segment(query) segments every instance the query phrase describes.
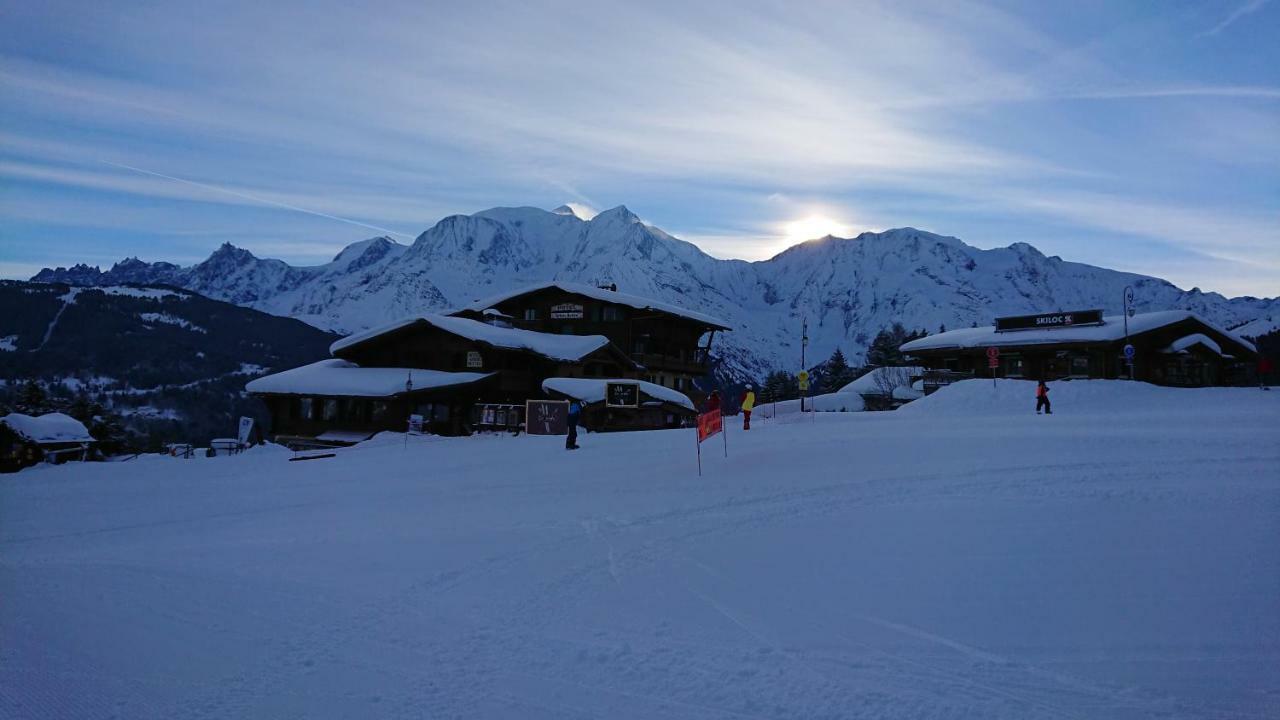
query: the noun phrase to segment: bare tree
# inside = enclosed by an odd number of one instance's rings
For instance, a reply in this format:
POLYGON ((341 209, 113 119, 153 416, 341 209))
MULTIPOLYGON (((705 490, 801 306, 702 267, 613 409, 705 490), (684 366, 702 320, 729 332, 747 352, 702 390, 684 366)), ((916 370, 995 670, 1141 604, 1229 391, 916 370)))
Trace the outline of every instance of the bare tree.
POLYGON ((911 368, 905 367, 882 367, 873 370, 875 387, 880 394, 888 398, 892 397, 894 390, 898 387, 909 387, 911 383, 911 368))

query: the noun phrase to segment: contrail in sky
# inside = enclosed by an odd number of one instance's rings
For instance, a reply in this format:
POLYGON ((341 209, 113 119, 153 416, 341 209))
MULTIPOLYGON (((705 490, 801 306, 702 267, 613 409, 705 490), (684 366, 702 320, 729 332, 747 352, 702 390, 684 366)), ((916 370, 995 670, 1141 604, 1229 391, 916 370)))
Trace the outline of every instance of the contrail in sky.
POLYGON ((100 160, 103 164, 206 189, 261 203, 337 221, 365 228, 392 235, 408 238, 413 238, 411 234, 401 232, 357 221, 252 195, 216 186, 164 174, 140 168, 104 160, 100 160))

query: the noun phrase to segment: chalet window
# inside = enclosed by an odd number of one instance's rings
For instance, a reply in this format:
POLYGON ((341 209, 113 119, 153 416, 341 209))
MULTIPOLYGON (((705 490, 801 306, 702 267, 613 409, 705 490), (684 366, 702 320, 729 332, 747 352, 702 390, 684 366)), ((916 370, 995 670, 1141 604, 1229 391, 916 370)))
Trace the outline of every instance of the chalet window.
POLYGON ((371 408, 371 420, 374 422, 380 422, 385 419, 389 411, 388 403, 384 401, 373 401, 371 408))
POLYGON ((1070 366, 1070 374, 1075 377, 1089 377, 1089 357, 1086 355, 1075 355, 1071 357, 1070 366))
POLYGON ((299 415, 301 419, 308 420, 313 420, 315 415, 315 410, 314 406, 315 402, 313 398, 309 397, 304 397, 300 399, 300 408, 299 415))
POLYGON ((618 306, 608 305, 603 308, 603 321, 608 322, 619 322, 623 320, 622 311, 618 306))
POLYGON ((525 308, 523 315, 523 319, 527 321, 532 321, 537 320, 537 308, 525 308))
POLYGON ((323 400, 323 420, 328 421, 336 420, 338 416, 339 410, 338 400, 333 398, 323 400))
POLYGON ((1005 375, 1008 377, 1023 377, 1025 367, 1023 357, 1016 355, 1009 355, 1001 358, 1005 366, 1005 375))
POLYGON ((590 320, 593 322, 600 322, 601 318, 601 307, 598 305, 592 305, 590 309, 590 320))
POLYGON ((648 343, 645 337, 635 338, 633 352, 637 354, 644 354, 648 352, 648 343))

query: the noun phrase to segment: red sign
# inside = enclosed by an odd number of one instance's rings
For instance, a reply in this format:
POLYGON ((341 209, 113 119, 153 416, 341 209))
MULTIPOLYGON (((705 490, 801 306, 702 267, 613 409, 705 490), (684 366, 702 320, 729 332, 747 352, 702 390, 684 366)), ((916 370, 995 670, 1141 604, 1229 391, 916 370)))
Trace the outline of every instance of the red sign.
POLYGON ((986 352, 990 368, 995 368, 999 366, 999 349, 993 346, 992 347, 988 347, 986 352))
POLYGON ((723 431, 723 421, 720 409, 715 409, 698 415, 698 441, 699 443, 723 431))

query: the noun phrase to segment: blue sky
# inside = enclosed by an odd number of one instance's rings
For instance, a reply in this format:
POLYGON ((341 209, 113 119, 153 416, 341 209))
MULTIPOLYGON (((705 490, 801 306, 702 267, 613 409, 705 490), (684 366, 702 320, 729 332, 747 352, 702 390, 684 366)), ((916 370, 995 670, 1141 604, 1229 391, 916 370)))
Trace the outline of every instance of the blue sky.
POLYGON ((109 264, 125 256, 194 263, 225 241, 295 263, 323 262, 348 243, 384 232, 406 242, 445 215, 504 205, 554 206, 569 201, 600 209, 625 204, 648 221, 721 257, 762 259, 809 235, 913 226, 959 237, 982 248, 1028 241, 1050 255, 1168 278, 1179 285, 1233 294, 1280 295, 1280 1, 1011 3, 995 2, 470 3, 218 2, 0 3, 0 276, 25 278, 44 265, 109 264))

